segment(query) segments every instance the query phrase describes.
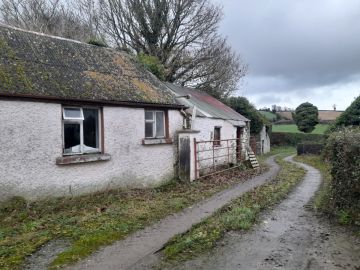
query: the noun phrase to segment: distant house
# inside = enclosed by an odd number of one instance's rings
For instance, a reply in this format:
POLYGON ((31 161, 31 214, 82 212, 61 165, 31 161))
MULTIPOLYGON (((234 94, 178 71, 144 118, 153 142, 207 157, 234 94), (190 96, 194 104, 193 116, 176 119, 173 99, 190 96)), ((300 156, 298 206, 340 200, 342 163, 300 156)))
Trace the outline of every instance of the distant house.
MULTIPOLYGON (((21 30, 6 26, 0 25, 0 143, 1 147, 0 164, 0 201, 5 200, 12 196, 21 196, 29 200, 51 196, 63 196, 74 195, 119 187, 144 187, 157 185, 175 177, 179 165, 178 136, 189 131, 184 123, 188 122, 187 105, 182 104, 182 98, 178 98, 179 93, 157 79, 127 54, 110 48, 103 48, 74 41, 21 30)), ((187 90, 192 100, 203 99, 192 128, 199 129, 199 140, 207 139, 212 140, 241 137, 245 145, 248 132, 248 121, 211 97, 193 90, 187 90)))

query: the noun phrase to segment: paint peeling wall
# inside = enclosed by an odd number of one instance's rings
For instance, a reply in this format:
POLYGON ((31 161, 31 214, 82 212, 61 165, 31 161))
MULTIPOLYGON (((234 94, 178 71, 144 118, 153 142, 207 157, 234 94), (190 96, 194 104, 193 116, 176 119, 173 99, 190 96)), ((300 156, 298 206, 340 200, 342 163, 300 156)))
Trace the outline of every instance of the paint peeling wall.
MULTIPOLYGON (((142 146, 142 140, 144 136, 144 108, 104 107, 104 121, 105 153, 112 155, 110 161, 58 166, 54 161, 62 155, 62 126, 61 105, 37 102, 5 101, 0 101, 0 145, 1 149, 0 162, 0 200, 5 200, 12 196, 21 196, 30 200, 52 196, 76 195, 116 187, 143 187, 157 185, 174 177, 174 169, 177 153, 176 144, 152 145, 142 146)), ((180 112, 169 110, 169 127, 170 135, 176 143, 175 130, 181 129, 183 121, 180 112)))

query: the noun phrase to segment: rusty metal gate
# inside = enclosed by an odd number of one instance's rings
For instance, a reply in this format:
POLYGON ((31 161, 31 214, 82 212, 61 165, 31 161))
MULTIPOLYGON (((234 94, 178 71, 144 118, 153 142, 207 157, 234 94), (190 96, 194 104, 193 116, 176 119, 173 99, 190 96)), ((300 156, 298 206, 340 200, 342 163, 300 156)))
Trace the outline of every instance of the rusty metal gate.
POLYGON ((212 140, 206 141, 198 141, 194 138, 195 172, 195 178, 197 179, 201 178, 233 169, 239 167, 242 159, 242 155, 241 138, 237 139, 212 140))

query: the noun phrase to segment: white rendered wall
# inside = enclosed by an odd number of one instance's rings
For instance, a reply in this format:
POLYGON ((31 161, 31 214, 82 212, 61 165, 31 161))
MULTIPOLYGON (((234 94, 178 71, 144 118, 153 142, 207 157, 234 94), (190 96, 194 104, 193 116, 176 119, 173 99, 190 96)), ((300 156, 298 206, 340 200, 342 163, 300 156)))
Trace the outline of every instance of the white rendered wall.
MULTIPOLYGON (((229 142, 229 145, 225 142, 221 142, 221 146, 212 147, 211 143, 202 144, 198 144, 198 151, 213 149, 213 151, 207 151, 199 153, 198 157, 199 163, 200 174, 208 172, 210 169, 206 170, 205 168, 213 165, 215 163, 216 167, 230 163, 237 163, 236 150, 236 141, 234 140, 229 142), (221 149, 229 146, 232 149, 230 149, 228 153, 228 149, 221 149), (214 160, 212 159, 213 155, 218 157, 214 160), (228 158, 228 154, 230 154, 230 158, 228 158), (202 171, 201 168, 204 168, 202 171)), ((214 139, 214 127, 221 127, 221 140, 230 139, 236 139, 237 133, 237 127, 233 126, 230 122, 220 119, 200 117, 196 117, 195 121, 192 124, 192 129, 200 131, 201 132, 195 135, 197 141, 208 141, 214 139)), ((248 131, 246 127, 245 127, 241 138, 242 142, 241 149, 244 156, 245 154, 245 150, 248 143, 248 131)))
MULTIPOLYGON (((143 187, 157 185, 174 177, 174 167, 177 153, 176 144, 142 146, 142 140, 144 136, 144 109, 138 108, 110 107, 104 107, 104 123, 105 153, 112 155, 110 161, 68 165, 55 165, 55 159, 62 156, 62 127, 61 104, 55 104, 36 102, 8 101, 0 101, 0 200, 5 200, 12 196, 21 196, 30 200, 52 196, 76 195, 116 187, 143 187)), ((169 110, 169 129, 171 138, 176 142, 175 131, 182 128, 183 118, 178 111, 169 110)))
POLYGON ((266 126, 263 126, 263 127, 260 133, 260 147, 261 147, 263 143, 263 154, 270 152, 270 138, 267 132, 266 131, 266 126))

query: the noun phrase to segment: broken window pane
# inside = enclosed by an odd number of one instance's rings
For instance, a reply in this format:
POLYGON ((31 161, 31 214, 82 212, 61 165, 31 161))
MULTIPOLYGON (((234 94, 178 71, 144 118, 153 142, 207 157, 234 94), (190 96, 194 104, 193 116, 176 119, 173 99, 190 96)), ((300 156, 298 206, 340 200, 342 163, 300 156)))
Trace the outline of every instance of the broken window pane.
POLYGON ((83 112, 84 115, 83 128, 84 144, 86 148, 83 150, 86 152, 93 151, 97 151, 99 147, 98 120, 98 110, 96 109, 85 109, 84 107, 83 112))
POLYGON ((64 116, 63 114, 64 119, 78 119, 83 120, 84 118, 82 112, 80 108, 64 108, 64 116))
POLYGON ((151 121, 150 123, 146 122, 145 125, 145 137, 149 138, 150 136, 150 138, 154 136, 153 133, 153 127, 154 125, 151 121))
POLYGON ((156 112, 156 137, 163 137, 165 136, 164 127, 164 112, 156 112))
POLYGON ((80 124, 65 123, 64 126, 64 142, 65 146, 64 153, 78 153, 81 151, 80 148, 80 124))

